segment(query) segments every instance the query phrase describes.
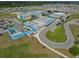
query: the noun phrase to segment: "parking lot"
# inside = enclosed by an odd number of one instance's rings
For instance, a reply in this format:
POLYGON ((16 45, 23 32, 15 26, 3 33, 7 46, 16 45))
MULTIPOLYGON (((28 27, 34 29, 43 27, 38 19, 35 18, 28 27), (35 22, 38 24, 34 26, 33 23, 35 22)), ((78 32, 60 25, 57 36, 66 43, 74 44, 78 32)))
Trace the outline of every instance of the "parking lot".
POLYGON ((12 19, 13 18, 4 18, 0 19, 0 32, 1 32, 8 29, 9 28, 13 27, 14 25, 15 27, 15 24, 12 19))

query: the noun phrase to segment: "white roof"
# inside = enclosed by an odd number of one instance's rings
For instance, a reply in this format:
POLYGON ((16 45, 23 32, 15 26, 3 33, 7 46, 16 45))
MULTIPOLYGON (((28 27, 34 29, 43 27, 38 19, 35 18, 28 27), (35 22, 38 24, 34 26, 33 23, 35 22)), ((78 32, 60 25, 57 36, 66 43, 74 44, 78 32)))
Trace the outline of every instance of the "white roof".
POLYGON ((50 14, 49 16, 57 18, 61 16, 54 14, 50 14))
POLYGON ((58 12, 60 13, 54 12, 56 13, 52 13, 54 14, 62 16, 66 14, 64 13, 62 13, 58 12))
POLYGON ((27 16, 32 14, 30 13, 32 12, 19 12, 16 14, 20 16, 21 15, 27 16))

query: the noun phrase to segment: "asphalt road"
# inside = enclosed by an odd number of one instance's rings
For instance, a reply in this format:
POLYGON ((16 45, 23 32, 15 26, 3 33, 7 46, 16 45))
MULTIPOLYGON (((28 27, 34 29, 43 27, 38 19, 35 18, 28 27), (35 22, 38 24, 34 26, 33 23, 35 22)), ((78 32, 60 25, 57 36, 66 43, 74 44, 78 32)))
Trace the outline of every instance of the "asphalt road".
MULTIPOLYGON (((41 41, 47 45, 52 48, 61 48, 59 49, 63 48, 67 48, 65 49, 72 47, 74 43, 74 38, 69 27, 69 24, 72 24, 72 21, 69 22, 64 24, 65 32, 66 32, 67 40, 66 41, 61 43, 57 42, 50 41, 46 38, 45 33, 49 30, 52 25, 51 25, 44 29, 39 32, 38 36, 40 40, 41 41)), ((55 28, 55 27, 52 28, 54 32, 55 28)))

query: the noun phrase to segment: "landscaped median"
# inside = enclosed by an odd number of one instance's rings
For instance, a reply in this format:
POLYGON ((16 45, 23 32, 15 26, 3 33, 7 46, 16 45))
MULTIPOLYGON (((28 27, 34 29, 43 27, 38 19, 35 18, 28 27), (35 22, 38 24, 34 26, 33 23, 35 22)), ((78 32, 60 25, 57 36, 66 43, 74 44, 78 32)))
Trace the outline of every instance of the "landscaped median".
POLYGON ((54 32, 50 32, 52 31, 50 29, 46 34, 46 36, 49 40, 57 42, 62 42, 66 41, 66 37, 64 27, 64 25, 61 25, 57 27, 54 32))

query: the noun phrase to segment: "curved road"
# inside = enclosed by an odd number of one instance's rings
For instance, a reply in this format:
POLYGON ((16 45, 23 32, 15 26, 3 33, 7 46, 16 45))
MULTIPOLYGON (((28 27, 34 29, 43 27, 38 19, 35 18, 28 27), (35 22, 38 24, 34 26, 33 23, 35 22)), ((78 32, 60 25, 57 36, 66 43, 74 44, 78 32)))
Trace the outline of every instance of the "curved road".
POLYGON ((67 40, 66 41, 61 43, 57 42, 55 42, 51 41, 46 38, 45 33, 50 29, 54 31, 56 28, 56 26, 53 26, 53 28, 51 28, 53 24, 48 26, 49 27, 46 27, 40 30, 35 36, 37 37, 41 44, 42 44, 48 48, 52 51, 64 57, 69 58, 67 56, 55 50, 54 48, 61 48, 59 49, 64 48, 64 49, 67 48, 65 49, 72 47, 74 43, 74 38, 71 32, 69 25, 71 24, 75 24, 79 25, 79 24, 74 21, 70 21, 64 24, 65 33, 67 36, 67 40))
MULTIPOLYGON (((51 25, 52 27, 53 24, 48 26, 46 29, 46 27, 42 29, 38 32, 36 36, 40 42, 41 43, 48 48, 54 52, 64 57, 69 58, 63 54, 59 52, 52 48, 67 48, 65 49, 72 47, 74 43, 74 38, 69 27, 69 24, 74 24, 79 25, 79 23, 76 22, 77 19, 76 18, 74 22, 74 20, 68 22, 64 24, 65 31, 67 36, 67 40, 64 42, 60 43, 56 42, 52 42, 48 40, 45 36, 45 34, 49 29, 51 25)), ((53 31, 54 31, 56 27, 54 26, 53 27, 53 31)))
MULTIPOLYGON (((74 42, 74 38, 70 30, 69 25, 70 22, 69 22, 65 24, 64 25, 65 31, 67 36, 67 40, 66 41, 61 43, 57 42, 50 41, 46 38, 45 34, 49 29, 50 26, 53 26, 51 25, 46 28, 41 30, 38 34, 39 39, 44 43, 50 47, 53 48, 69 48, 73 46, 74 42)), ((56 29, 54 28, 53 27, 54 30, 53 31, 56 29)))
POLYGON ((39 35, 40 31, 44 30, 45 29, 47 28, 44 28, 38 32, 39 33, 34 36, 37 37, 40 43, 47 47, 48 48, 52 51, 63 57, 67 58, 69 57, 63 54, 58 51, 57 51, 49 46, 47 44, 40 40, 39 35))
MULTIPOLYGON (((72 20, 72 21, 70 21, 64 24, 65 33, 67 37, 67 40, 65 42, 59 43, 59 42, 53 42, 53 41, 51 41, 46 38, 45 33, 50 29, 53 31, 56 29, 56 26, 54 26, 54 23, 43 29, 38 32, 38 36, 40 40, 41 41, 47 45, 52 48, 66 48, 66 49, 72 47, 74 43, 74 38, 70 29, 69 25, 75 23, 75 21, 72 20), (73 21, 73 22, 72 22, 73 21), (52 28, 51 28, 52 27, 52 28)), ((70 15, 70 14, 67 14, 70 15)))

